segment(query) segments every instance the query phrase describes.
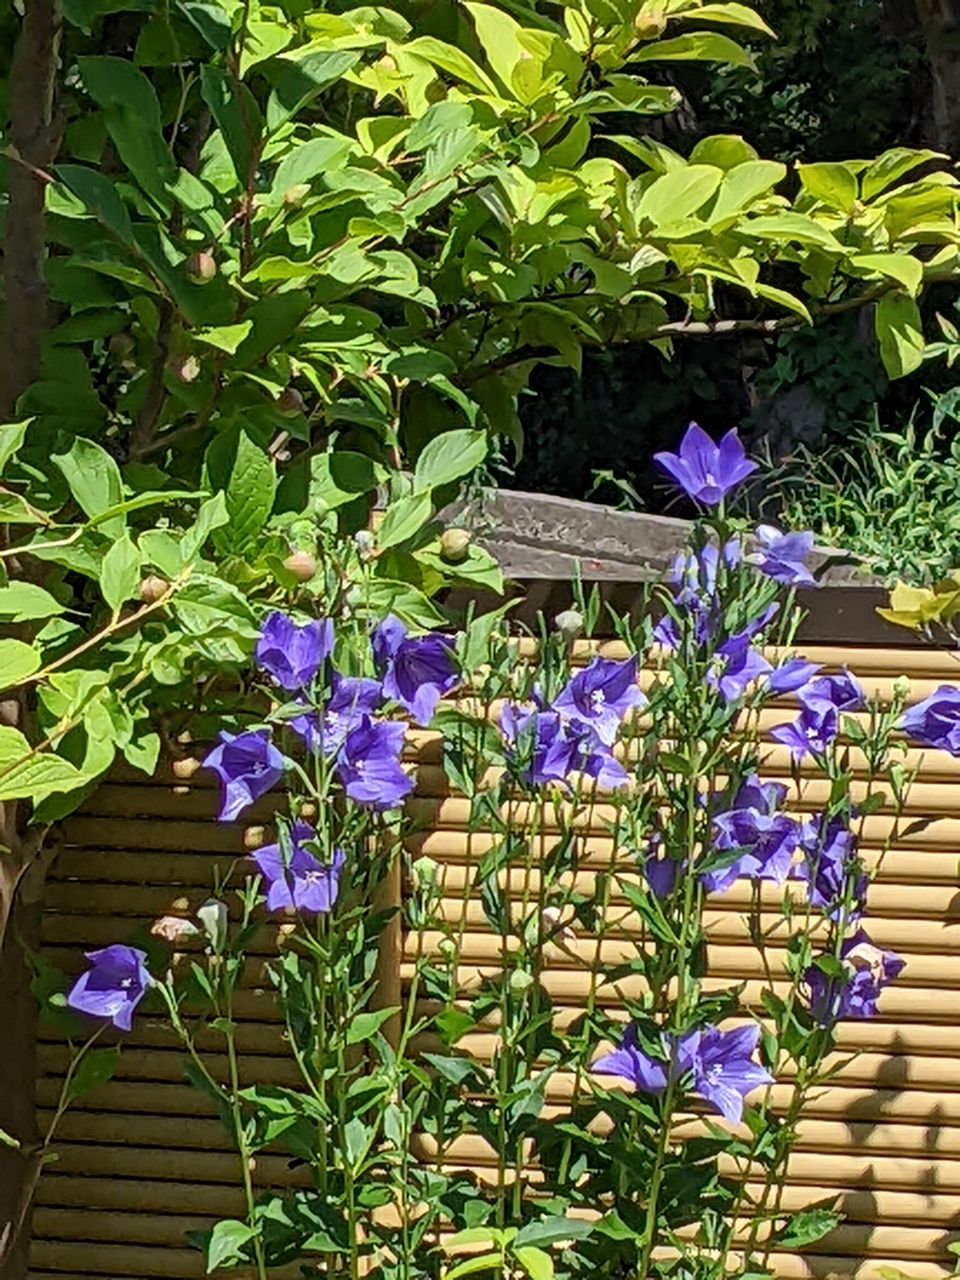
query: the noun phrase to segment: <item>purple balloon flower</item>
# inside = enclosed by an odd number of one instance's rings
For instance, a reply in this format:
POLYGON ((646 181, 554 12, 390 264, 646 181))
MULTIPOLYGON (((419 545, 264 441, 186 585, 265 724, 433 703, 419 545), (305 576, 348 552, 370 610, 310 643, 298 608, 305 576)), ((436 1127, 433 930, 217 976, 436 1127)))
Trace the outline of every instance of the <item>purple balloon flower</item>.
POLYGON ((553 709, 577 728, 593 731, 601 743, 610 746, 614 743, 621 723, 630 710, 643 704, 645 700, 637 685, 638 661, 635 656, 619 662, 596 657, 586 669, 577 673, 554 700, 553 709))
POLYGON ((760 652, 751 646, 749 635, 742 633, 732 637, 717 648, 714 662, 706 675, 707 685, 718 690, 726 703, 733 703, 743 696, 750 684, 771 670, 770 665, 760 652))
POLYGON ((757 464, 747 458, 735 428, 727 432, 718 445, 695 423, 691 423, 684 435, 678 453, 662 452, 654 454, 654 459, 675 481, 690 498, 707 506, 717 506, 726 495, 757 468, 757 464))
POLYGON ((831 920, 852 923, 864 912, 868 879, 858 858, 856 836, 840 818, 833 818, 824 827, 821 820, 806 821, 801 828, 801 847, 805 858, 798 874, 808 881, 811 904, 823 910, 831 920))
POLYGON ((329 619, 313 620, 301 626, 284 613, 275 611, 268 616, 262 627, 255 653, 256 664, 285 690, 296 691, 310 684, 316 676, 322 663, 332 652, 334 639, 333 622, 329 619))
POLYGON ((90 969, 78 978, 66 997, 67 1005, 73 1010, 109 1020, 120 1030, 131 1031, 134 1011, 154 981, 146 968, 147 953, 127 945, 115 944, 102 949, 86 953, 86 959, 92 963, 90 969))
POLYGON ((323 864, 303 846, 315 838, 316 832, 306 822, 298 821, 293 824, 289 853, 287 857, 280 843, 264 846, 252 856, 267 884, 266 908, 270 911, 292 909, 305 916, 329 913, 338 897, 340 875, 345 862, 345 855, 339 848, 334 850, 331 863, 323 864))
POLYGON ((821 668, 820 664, 811 663, 799 657, 792 657, 771 671, 768 680, 768 687, 771 692, 778 694, 784 694, 800 690, 809 683, 821 668))
POLYGON ((861 686, 847 670, 835 675, 822 676, 806 685, 798 694, 798 699, 804 708, 812 712, 820 713, 834 711, 838 713, 858 710, 865 704, 866 698, 861 686))
POLYGON ((901 728, 914 742, 946 751, 954 756, 960 756, 960 689, 942 684, 927 698, 906 711, 901 721, 901 728))
POLYGON ((383 680, 383 693, 403 705, 416 724, 425 726, 430 723, 440 698, 457 684, 459 679, 454 656, 454 645, 451 637, 433 634, 410 638, 405 625, 392 614, 375 628, 372 638, 372 647, 375 664, 383 680))
POLYGON ((730 810, 717 815, 713 822, 717 849, 743 850, 735 861, 724 867, 702 873, 702 881, 708 892, 724 892, 739 878, 762 879, 783 883, 790 874, 794 854, 800 841, 800 829, 798 823, 780 812, 786 796, 786 786, 778 783, 761 783, 757 777, 751 776, 740 787, 730 810))
POLYGON ((357 803, 379 810, 395 809, 413 789, 413 781, 400 766, 406 731, 404 723, 390 721, 374 722, 367 716, 362 716, 358 725, 347 734, 337 758, 337 773, 349 797, 357 803))
POLYGON ((621 763, 617 760, 609 746, 605 743, 592 731, 586 731, 578 737, 578 757, 575 767, 588 776, 594 778, 602 790, 613 791, 621 789, 629 784, 629 775, 621 763))
POLYGON ((705 1027, 700 1034, 699 1043, 694 1052, 694 1088, 696 1093, 731 1123, 739 1123, 742 1118, 744 1098, 755 1089, 773 1082, 771 1074, 752 1059, 760 1037, 760 1028, 756 1023, 725 1032, 715 1027, 705 1027))
POLYGON ((525 782, 537 786, 553 783, 565 783, 568 777, 577 767, 582 748, 576 734, 572 734, 561 716, 555 711, 538 709, 530 710, 508 703, 501 708, 500 727, 507 750, 507 758, 520 773, 525 782))
POLYGON ((668 1037, 662 1037, 663 1056, 659 1058, 647 1054, 639 1047, 637 1028, 632 1024, 626 1028, 619 1048, 592 1063, 591 1072, 598 1075, 611 1075, 626 1081, 642 1092, 658 1095, 665 1092, 670 1076, 677 1078, 694 1067, 691 1047, 699 1038, 699 1032, 689 1033, 673 1045, 668 1037), (670 1052, 671 1043, 674 1051, 670 1052))
MULTIPOLYGON (((862 1019, 875 1016, 880 995, 883 989, 895 980, 904 967, 905 961, 893 953, 883 951, 875 946, 861 929, 842 944, 840 955, 842 975, 830 975, 814 963, 806 972, 805 977, 810 1013, 822 1025, 829 1025, 841 1018, 862 1019)), ((834 961, 831 956, 825 958, 832 970, 834 961)))
POLYGON ((770 733, 771 738, 787 746, 793 759, 800 760, 810 753, 823 754, 836 737, 839 730, 839 719, 837 711, 832 708, 817 710, 804 708, 797 720, 773 728, 770 733))
POLYGON ((332 676, 332 686, 322 714, 311 709, 305 709, 303 714, 288 721, 289 727, 301 737, 307 750, 312 754, 323 752, 331 753, 339 749, 347 733, 358 724, 364 715, 370 715, 380 708, 384 700, 382 686, 375 679, 360 677, 342 677, 335 671, 332 676))
POLYGON ((221 785, 221 809, 218 816, 220 821, 231 821, 256 800, 271 790, 281 778, 286 766, 285 758, 271 742, 269 730, 261 729, 234 735, 224 732, 220 733, 220 742, 206 757, 203 764, 218 775, 221 785))
POLYGON ((661 901, 671 896, 675 889, 682 870, 686 869, 686 863, 670 858, 662 848, 662 841, 658 835, 654 835, 651 839, 643 866, 643 873, 650 891, 661 901))
POLYGON ((759 550, 746 557, 747 561, 755 565, 763 573, 778 582, 792 586, 800 585, 817 586, 816 580, 805 564, 813 549, 814 535, 810 532, 783 533, 771 525, 759 525, 755 531, 755 539, 759 550))

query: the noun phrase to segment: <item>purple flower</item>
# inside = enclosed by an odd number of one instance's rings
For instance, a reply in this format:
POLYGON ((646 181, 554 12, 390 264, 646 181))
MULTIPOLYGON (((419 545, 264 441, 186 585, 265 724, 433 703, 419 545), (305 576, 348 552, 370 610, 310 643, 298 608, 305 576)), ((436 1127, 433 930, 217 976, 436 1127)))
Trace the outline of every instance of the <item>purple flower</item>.
POLYGON ((596 780, 600 788, 606 791, 613 791, 621 789, 629 784, 629 776, 623 766, 615 757, 610 747, 591 731, 586 731, 577 738, 578 752, 575 768, 596 780))
POLYGON ((856 710, 865 704, 865 695, 859 684, 846 670, 836 675, 822 676, 806 685, 798 694, 798 699, 804 708, 812 712, 820 713, 834 711, 838 713, 856 710))
POLYGON ((234 735, 224 732, 220 733, 220 743, 208 754, 203 763, 218 775, 221 785, 221 809, 218 816, 220 821, 231 821, 256 800, 272 789, 282 776, 286 766, 285 758, 271 742, 269 730, 261 729, 234 735))
MULTIPOLYGON (((810 1013, 820 1024, 829 1025, 841 1018, 861 1019, 875 1016, 880 995, 883 989, 895 980, 905 965, 905 961, 893 953, 883 951, 873 945, 862 929, 842 944, 840 955, 842 975, 831 975, 817 964, 810 966, 805 975, 810 1013)), ((824 958, 831 971, 836 963, 831 955, 824 958)))
POLYGON ((946 751, 954 756, 960 756, 960 689, 942 684, 927 698, 906 711, 901 721, 901 728, 915 742, 946 751))
POLYGON ((406 626, 391 613, 375 630, 372 637, 373 656, 378 671, 382 677, 384 694, 403 705, 416 724, 429 725, 440 698, 457 684, 459 678, 455 663, 453 642, 450 637, 433 634, 409 638, 406 626))
POLYGON ((654 835, 651 839, 643 867, 643 871, 648 887, 661 902, 673 893, 682 870, 686 868, 686 864, 670 858, 662 848, 662 841, 658 835, 654 835))
POLYGON ((378 710, 383 702, 383 690, 379 682, 371 678, 355 677, 342 677, 335 671, 332 676, 332 687, 322 715, 306 707, 304 713, 288 721, 289 727, 302 739, 307 750, 312 754, 337 751, 348 732, 357 725, 362 717, 378 710))
POLYGON ((788 747, 793 760, 800 760, 810 753, 823 754, 836 737, 839 730, 839 720, 837 710, 830 708, 818 711, 805 708, 796 721, 774 727, 770 733, 771 738, 788 747))
POLYGON ((413 788, 413 781, 403 770, 400 764, 407 726, 399 722, 385 721, 376 723, 364 715, 358 724, 346 736, 337 758, 337 773, 349 797, 357 803, 381 810, 394 809, 413 788))
POLYGON ((801 845, 805 859, 799 874, 809 882, 810 903, 823 910, 834 921, 844 918, 847 923, 857 920, 864 910, 868 879, 857 856, 856 836, 840 818, 833 818, 823 828, 822 821, 812 820, 804 823, 801 830, 801 845))
POLYGON ((73 1010, 109 1020, 120 1030, 131 1031, 134 1011, 153 981, 146 967, 146 953, 131 946, 116 944, 102 949, 86 953, 86 959, 91 962, 91 968, 78 978, 66 997, 67 1005, 73 1010))
POLYGON ((691 1047, 699 1038, 699 1032, 689 1033, 673 1045, 674 1052, 670 1054, 671 1038, 662 1037, 663 1058, 654 1058, 639 1047, 637 1028, 631 1024, 625 1031, 619 1048, 593 1063, 591 1070, 594 1074, 615 1076, 630 1083, 638 1090, 655 1095, 663 1093, 667 1087, 669 1076, 676 1078, 693 1067, 691 1047))
POLYGON ((255 657, 257 665, 285 690, 292 691, 302 689, 313 681, 322 663, 332 652, 334 638, 333 625, 331 619, 313 620, 300 627, 285 613, 275 611, 270 614, 264 622, 256 648, 255 657))
POLYGON ((759 550, 747 556, 747 560, 758 567, 761 572, 778 582, 788 585, 817 585, 816 580, 806 566, 806 561, 813 549, 814 535, 810 532, 783 533, 771 525, 759 525, 754 533, 759 550))
POLYGON ((317 835, 311 826, 299 820, 293 825, 288 857, 280 843, 264 846, 252 856, 267 884, 266 908, 270 911, 293 909, 305 916, 329 913, 337 899, 340 875, 345 862, 345 855, 339 848, 334 850, 331 863, 323 864, 303 846, 317 835))
POLYGON ((572 678, 554 701, 552 708, 577 727, 592 730, 603 745, 611 746, 614 742, 621 723, 629 711, 643 703, 645 699, 637 686, 638 661, 635 656, 620 662, 596 657, 587 667, 572 678))
POLYGON ((735 861, 724 867, 703 873, 702 880, 708 892, 724 892, 739 878, 762 879, 783 883, 790 874, 793 857, 800 840, 800 825, 779 811, 786 797, 786 787, 778 783, 761 783, 757 777, 751 776, 739 788, 731 809, 714 817, 717 850, 743 850, 735 861))
POLYGON ((654 455, 654 459, 677 483, 690 498, 708 506, 717 506, 728 493, 757 468, 757 464, 747 459, 736 429, 726 432, 718 446, 697 424, 691 423, 684 435, 677 454, 662 451, 654 455))
MULTIPOLYGON (((677 588, 676 605, 691 617, 695 641, 700 645, 708 642, 719 620, 719 603, 717 597, 717 585, 721 556, 716 547, 709 543, 698 552, 680 553, 675 559, 667 579, 669 583, 677 588)), ((674 649, 679 645, 680 635, 678 626, 674 618, 664 617, 654 628, 653 639, 668 648, 674 649)), ((728 568, 734 568, 741 557, 740 543, 736 538, 732 538, 723 546, 723 561, 728 568)))
POLYGON ((771 670, 770 663, 751 645, 749 636, 742 633, 732 637, 717 648, 715 662, 707 673, 706 679, 711 688, 718 689, 725 702, 729 704, 742 697, 751 683, 771 670))
POLYGON ((821 668, 820 664, 811 663, 799 657, 792 657, 770 672, 767 686, 771 692, 778 694, 794 692, 801 689, 810 682, 821 668))
POLYGON ((524 781, 536 786, 552 783, 563 783, 577 767, 581 752, 581 745, 577 736, 571 733, 559 713, 546 710, 529 710, 507 703, 501 708, 500 729, 506 745, 508 760, 519 770, 524 781))
POLYGON ((705 1027, 700 1034, 699 1043, 694 1052, 694 1088, 696 1093, 731 1123, 739 1123, 742 1117, 744 1099, 753 1090, 774 1080, 769 1072, 751 1059, 759 1040, 760 1028, 756 1023, 725 1032, 715 1027, 705 1027))

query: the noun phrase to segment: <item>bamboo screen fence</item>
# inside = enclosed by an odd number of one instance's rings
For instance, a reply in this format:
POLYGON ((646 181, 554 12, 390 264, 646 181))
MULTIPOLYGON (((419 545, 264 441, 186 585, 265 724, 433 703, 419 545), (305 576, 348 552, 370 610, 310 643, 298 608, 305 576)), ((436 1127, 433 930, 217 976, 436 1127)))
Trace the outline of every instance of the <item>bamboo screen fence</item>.
MULTIPOLYGON (((900 952, 908 963, 896 984, 884 993, 878 1020, 843 1025, 842 1043, 866 1051, 807 1109, 785 1203, 792 1208, 836 1195, 847 1221, 809 1253, 776 1259, 782 1277, 852 1275, 883 1280, 885 1268, 896 1267, 912 1280, 932 1280, 951 1271, 950 1243, 960 1239, 960 764, 942 753, 909 753, 908 762, 921 768, 898 839, 885 858, 869 902, 869 931, 878 945, 900 952)), ((202 1257, 185 1245, 184 1233, 240 1211, 234 1157, 205 1100, 183 1080, 181 1054, 161 1024, 141 1012, 121 1058, 118 1075, 69 1113, 61 1130, 60 1158, 43 1180, 34 1222, 32 1280, 186 1278, 203 1275, 202 1257)), ((52 872, 46 899, 44 943, 48 959, 70 972, 79 970, 83 949, 131 938, 139 922, 192 910, 208 895, 215 868, 225 869, 243 854, 241 827, 216 824, 213 782, 203 771, 182 782, 168 769, 149 782, 119 774, 102 786, 66 824, 64 845, 52 872)), ((415 856, 425 852, 444 865, 452 912, 461 909, 466 864, 485 849, 483 833, 465 838, 466 802, 449 793, 429 733, 418 738, 419 786, 409 810, 419 831, 406 842, 415 856)), ((805 647, 805 653, 833 669, 846 663, 869 689, 888 696, 897 675, 911 677, 911 702, 926 697, 938 683, 960 680, 960 662, 930 649, 805 647)), ((239 1007, 245 1070, 250 1082, 293 1083, 269 1000, 256 975, 267 954, 259 957, 239 1007)), ((717 985, 744 978, 748 997, 759 988, 760 964, 738 915, 747 899, 734 891, 717 900, 711 915, 711 972, 717 985)), ((39 1052, 38 1105, 45 1119, 54 1102, 67 1053, 52 1031, 43 1031, 39 1052)), ((574 1011, 586 988, 586 975, 567 959, 548 973, 555 1002, 574 1011)), ((466 966, 495 963, 495 943, 471 905, 466 966)), ((893 818, 880 812, 864 820, 864 856, 874 860, 892 828, 893 818)), ((258 1159, 256 1175, 262 1185, 282 1185, 296 1178, 281 1155, 258 1159)), ((786 754, 771 744, 764 776, 789 778, 786 754)), ((588 836, 598 861, 605 856, 603 828, 588 836)), ((813 808, 824 798, 808 786, 797 808, 813 808)), ((482 1164, 484 1151, 468 1147, 457 1158, 482 1164)), ((248 820, 269 818, 270 796, 248 820)), ((403 977, 402 954, 387 966, 403 977)), ((768 711, 766 728, 786 717, 768 711)))

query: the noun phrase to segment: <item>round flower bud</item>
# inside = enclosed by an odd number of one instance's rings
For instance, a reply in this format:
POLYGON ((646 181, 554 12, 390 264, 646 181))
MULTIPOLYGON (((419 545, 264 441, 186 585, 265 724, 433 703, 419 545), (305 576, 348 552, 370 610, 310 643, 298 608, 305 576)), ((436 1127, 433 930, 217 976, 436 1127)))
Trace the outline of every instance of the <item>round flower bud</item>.
POLYGON ((514 993, 521 994, 529 989, 533 984, 534 980, 531 974, 523 970, 518 969, 512 972, 510 976, 509 983, 510 988, 514 993))
POLYGON ((360 529, 354 535, 354 542, 360 558, 365 560, 370 558, 375 550, 376 544, 375 536, 370 530, 360 529))
POLYGON ((896 697, 904 698, 909 695, 911 687, 911 683, 908 677, 901 675, 894 680, 893 688, 893 692, 896 697))
POLYGON ((306 551, 297 551, 290 554, 283 562, 283 567, 289 572, 300 582, 308 582, 314 577, 317 571, 317 562, 314 556, 306 551))
POLYGON ((248 850, 253 851, 262 847, 265 842, 266 834, 264 826, 250 826, 245 829, 243 835, 243 841, 244 847, 248 850))
POLYGON ((190 355, 174 357, 169 361, 168 368, 173 376, 181 383, 189 384, 196 380, 201 372, 201 363, 195 355, 190 355))
POLYGON ((431 887, 436 883, 439 866, 433 859, 427 856, 423 856, 416 859, 412 864, 411 869, 413 884, 417 889, 426 889, 431 887))
POLYGON ((303 398, 298 390, 292 386, 288 386, 275 401, 275 408, 284 417, 290 418, 302 415, 305 410, 305 404, 303 398))
POLYGON ((318 808, 315 802, 308 800, 304 800, 298 805, 297 816, 305 820, 310 821, 314 820, 317 816, 318 808))
POLYGON ((198 908, 196 914, 207 937, 214 951, 220 951, 227 937, 228 917, 228 909, 226 903, 211 897, 198 908))
POLYGON ((666 29, 667 20, 662 11, 654 8, 639 11, 634 21, 634 29, 640 40, 654 40, 660 37, 666 29))
POLYGON ((438 944, 438 951, 441 956, 446 959, 451 960, 455 958, 457 954, 457 946, 455 942, 452 938, 442 938, 438 944))
POLYGON ((194 283, 200 285, 205 285, 211 282, 217 274, 218 270, 217 264, 211 253, 205 251, 201 251, 192 255, 186 262, 186 271, 189 279, 194 283))
POLYGON ((139 597, 144 603, 151 604, 156 603, 162 598, 169 588, 169 583, 163 578, 157 575, 148 575, 141 580, 139 587, 139 597))
POLYGON ((185 758, 174 760, 172 765, 172 769, 174 776, 180 779, 189 779, 201 768, 201 762, 195 757, 185 757, 185 758))
POLYGON ((557 631, 566 642, 571 642, 583 634, 584 626, 584 620, 582 614, 573 607, 557 614, 554 620, 554 624, 557 631))
POLYGON ((440 551, 443 559, 451 563, 460 563, 465 559, 468 553, 471 541, 471 536, 468 530, 460 528, 448 528, 440 537, 440 551))
POLYGON ((289 207, 295 207, 300 205, 310 190, 309 184, 303 183, 299 183, 292 186, 284 192, 283 199, 283 203, 289 207))

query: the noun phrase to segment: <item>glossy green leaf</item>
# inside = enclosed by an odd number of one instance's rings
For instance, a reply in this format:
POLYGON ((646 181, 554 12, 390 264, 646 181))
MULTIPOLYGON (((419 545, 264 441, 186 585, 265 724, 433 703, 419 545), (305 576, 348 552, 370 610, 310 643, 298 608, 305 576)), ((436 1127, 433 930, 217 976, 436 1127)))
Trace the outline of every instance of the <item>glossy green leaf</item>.
POLYGON ((433 506, 429 490, 397 499, 388 508, 376 532, 377 545, 382 551, 408 540, 421 530, 430 520, 433 510, 433 506))
POLYGON ((643 46, 633 53, 633 62, 686 61, 705 61, 756 69, 754 59, 748 51, 727 36, 711 32, 692 32, 683 35, 654 42, 643 46))
POLYGON ((818 200, 832 208, 845 213, 852 208, 858 197, 858 183, 856 174, 848 167, 840 163, 813 163, 797 165, 797 171, 804 189, 818 200))
POLYGON ((57 616, 64 612, 64 606, 43 588, 35 584, 23 581, 16 581, 0 588, 0 619, 15 623, 57 616))
POLYGON ((49 751, 34 753, 24 735, 12 727, 0 726, 0 801, 22 798, 37 800, 54 793, 71 790, 83 782, 83 776, 72 764, 49 751))
POLYGON ((481 465, 487 455, 488 441, 484 431, 455 430, 443 433, 428 442, 417 459, 414 475, 414 491, 419 494, 450 483, 467 475, 481 465))
POLYGON ((118 612, 124 603, 136 595, 141 575, 141 559, 139 551, 129 536, 125 535, 116 540, 109 549, 103 559, 100 570, 100 585, 105 601, 114 613, 118 612))
POLYGON ((115 460, 103 447, 91 440, 78 438, 72 444, 67 454, 54 455, 53 461, 60 470, 80 508, 90 517, 105 517, 100 524, 102 532, 108 536, 118 536, 124 530, 125 522, 121 515, 109 516, 110 509, 120 506, 123 499, 123 487, 119 469, 115 460))
POLYGON ((723 171, 712 166, 697 164, 681 169, 676 169, 657 178, 641 197, 636 210, 638 218, 650 220, 656 227, 663 223, 671 223, 687 217, 703 207, 717 190, 724 176, 723 171))
POLYGON ((923 360, 925 345, 921 318, 917 304, 911 297, 899 292, 891 292, 882 296, 876 305, 874 316, 875 329, 885 370, 892 379, 902 377, 919 367, 923 360))
POLYGON ((23 445, 31 420, 29 419, 16 423, 0 425, 0 474, 1 476, 7 464, 16 454, 23 445))
POLYGON ((11 638, 0 638, 0 690, 9 688, 38 671, 41 665, 41 655, 33 645, 11 638))
POLYGON ((88 1049, 81 1056, 68 1086, 66 1096, 69 1101, 77 1101, 109 1081, 113 1078, 120 1059, 121 1050, 118 1045, 104 1048, 88 1049))

